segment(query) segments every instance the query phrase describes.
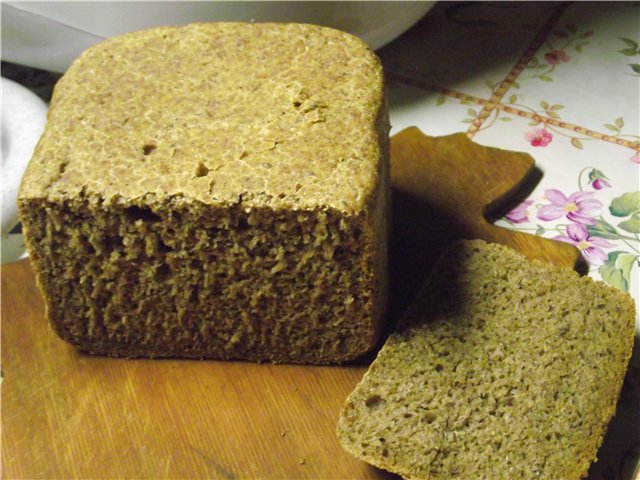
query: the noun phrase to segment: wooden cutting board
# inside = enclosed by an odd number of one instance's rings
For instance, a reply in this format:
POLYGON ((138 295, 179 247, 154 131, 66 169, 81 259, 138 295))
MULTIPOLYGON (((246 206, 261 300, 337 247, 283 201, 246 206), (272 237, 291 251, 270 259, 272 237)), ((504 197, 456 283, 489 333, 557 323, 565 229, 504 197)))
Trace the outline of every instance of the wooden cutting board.
MULTIPOLYGON (((25 260, 2 267, 2 478, 284 478, 381 479, 399 478, 352 458, 340 448, 333 432, 342 403, 365 371, 371 356, 347 366, 327 367, 252 364, 240 362, 111 359, 82 355, 59 339, 45 321, 43 307, 29 262, 25 260)), ((391 245, 392 303, 389 325, 393 323, 422 281, 434 259, 449 242, 458 237, 476 237, 506 243, 528 255, 570 267, 575 266, 579 253, 569 245, 499 229, 488 224, 484 217, 525 188, 534 171, 533 161, 528 155, 480 147, 462 134, 438 138, 425 137, 418 129, 408 129, 392 138, 393 234, 391 245)))

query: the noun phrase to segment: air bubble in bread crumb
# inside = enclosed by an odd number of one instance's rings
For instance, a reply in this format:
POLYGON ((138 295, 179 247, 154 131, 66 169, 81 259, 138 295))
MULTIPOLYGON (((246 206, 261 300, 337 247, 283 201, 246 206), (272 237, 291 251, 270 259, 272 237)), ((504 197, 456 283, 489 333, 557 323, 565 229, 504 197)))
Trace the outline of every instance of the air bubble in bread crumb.
POLYGON ((157 147, 158 146, 152 143, 148 143, 143 145, 142 149, 145 156, 150 155, 157 147))
POLYGON ((197 178, 203 177, 208 175, 209 171, 208 167, 202 162, 199 162, 195 172, 195 177, 199 177, 197 178))

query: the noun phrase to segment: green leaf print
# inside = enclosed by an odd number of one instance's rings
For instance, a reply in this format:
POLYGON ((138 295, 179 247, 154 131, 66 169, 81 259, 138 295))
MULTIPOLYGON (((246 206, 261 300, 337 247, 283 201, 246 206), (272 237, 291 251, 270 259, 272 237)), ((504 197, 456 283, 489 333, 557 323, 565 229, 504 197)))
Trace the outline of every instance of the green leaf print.
POLYGON ((618 37, 621 40, 629 47, 634 49, 638 49, 639 45, 636 41, 633 40, 628 38, 618 37))
MULTIPOLYGON (((625 43, 627 47, 617 51, 626 56, 632 57, 640 55, 640 48, 639 43, 631 39, 619 37, 619 39, 625 43)), ((640 64, 636 63, 632 63, 627 65, 633 70, 634 74, 640 74, 640 64)))
POLYGON ((631 233, 640 233, 640 212, 634 212, 629 219, 619 223, 618 225, 621 229, 631 233))
POLYGON ((635 255, 621 251, 614 251, 609 253, 607 261, 599 267, 598 271, 606 283, 622 291, 627 292, 629 289, 630 278, 633 265, 637 258, 635 255))
POLYGON ((629 192, 625 193, 619 197, 614 198, 611 203, 609 209, 611 214, 617 217, 625 217, 630 215, 635 212, 640 211, 640 191, 635 192, 629 192))
POLYGON ((618 50, 618 52, 624 55, 629 56, 634 56, 638 54, 638 52, 636 52, 636 50, 629 48, 625 48, 627 49, 618 50))

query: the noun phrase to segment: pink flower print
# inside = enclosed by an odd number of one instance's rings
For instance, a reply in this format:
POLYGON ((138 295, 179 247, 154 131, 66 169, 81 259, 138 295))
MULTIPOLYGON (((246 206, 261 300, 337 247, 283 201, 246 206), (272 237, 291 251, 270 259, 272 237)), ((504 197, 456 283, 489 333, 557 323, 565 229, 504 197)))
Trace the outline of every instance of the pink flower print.
POLYGON ((516 207, 506 214, 505 216, 509 222, 515 224, 527 222, 529 221, 527 208, 532 204, 533 204, 533 200, 527 200, 516 207))
POLYGON ((600 190, 604 188, 610 188, 611 186, 609 180, 602 171, 594 168, 590 171, 588 176, 591 186, 596 190, 600 190))
POLYGON ((606 179, 602 178, 596 178, 592 183, 593 188, 597 190, 600 190, 604 188, 609 188, 612 186, 611 185, 606 179))
POLYGON ((545 147, 553 140, 553 135, 549 131, 544 128, 540 129, 535 129, 531 131, 525 133, 525 139, 530 142, 532 146, 537 147, 545 147))
POLYGON ((552 65, 557 65, 564 62, 568 62, 571 57, 562 50, 553 50, 547 53, 543 56, 547 62, 552 65))
POLYGON ((629 160, 634 163, 639 164, 640 164, 640 152, 636 152, 629 160))
POLYGON ((581 224, 574 223, 568 225, 566 231, 567 235, 563 235, 554 237, 555 240, 561 241, 575 245, 580 251, 587 262, 592 265, 601 265, 607 260, 608 255, 602 248, 610 248, 616 245, 604 239, 595 237, 590 237, 587 228, 581 224))
POLYGON ((549 189, 545 191, 545 196, 551 203, 540 208, 537 214, 538 218, 545 221, 555 220, 564 216, 568 219, 574 222, 586 225, 592 225, 596 223, 593 217, 600 214, 602 204, 598 199, 591 198, 595 192, 576 192, 572 194, 567 198, 563 193, 555 189, 549 189))

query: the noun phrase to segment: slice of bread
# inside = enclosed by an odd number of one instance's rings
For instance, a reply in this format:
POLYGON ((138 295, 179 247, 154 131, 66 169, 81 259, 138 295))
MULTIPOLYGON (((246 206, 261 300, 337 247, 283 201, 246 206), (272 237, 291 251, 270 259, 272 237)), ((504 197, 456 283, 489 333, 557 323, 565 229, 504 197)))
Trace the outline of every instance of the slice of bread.
POLYGON ((579 277, 575 272, 528 260, 506 247, 477 240, 457 242, 439 261, 430 278, 407 313, 397 332, 391 335, 366 374, 349 397, 339 419, 337 434, 344 448, 360 459, 411 479, 488 478, 519 478, 578 479, 587 474, 616 406, 634 339, 635 308, 631 297, 587 277, 579 277))

